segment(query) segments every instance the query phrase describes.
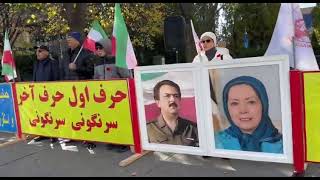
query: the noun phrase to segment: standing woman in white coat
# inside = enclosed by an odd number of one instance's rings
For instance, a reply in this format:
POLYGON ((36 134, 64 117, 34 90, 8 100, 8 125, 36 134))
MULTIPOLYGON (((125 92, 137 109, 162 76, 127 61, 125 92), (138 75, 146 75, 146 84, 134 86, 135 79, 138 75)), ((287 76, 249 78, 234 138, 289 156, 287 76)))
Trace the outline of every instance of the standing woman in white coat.
POLYGON ((217 47, 217 43, 216 36, 213 32, 206 32, 202 34, 200 38, 200 42, 203 48, 203 50, 194 58, 193 62, 207 62, 213 60, 217 60, 232 59, 227 48, 217 47))
MULTIPOLYGON (((216 36, 213 32, 206 32, 202 34, 200 38, 200 42, 202 47, 202 51, 194 57, 193 63, 196 63, 212 61, 219 61, 223 60, 232 59, 227 48, 219 47, 217 47, 217 43, 216 36)), ((220 113, 217 105, 216 90, 219 79, 219 74, 213 70, 209 70, 210 82, 210 91, 212 110, 212 114, 213 124, 215 131, 217 131, 221 130, 224 126, 223 121, 221 119, 220 113)))

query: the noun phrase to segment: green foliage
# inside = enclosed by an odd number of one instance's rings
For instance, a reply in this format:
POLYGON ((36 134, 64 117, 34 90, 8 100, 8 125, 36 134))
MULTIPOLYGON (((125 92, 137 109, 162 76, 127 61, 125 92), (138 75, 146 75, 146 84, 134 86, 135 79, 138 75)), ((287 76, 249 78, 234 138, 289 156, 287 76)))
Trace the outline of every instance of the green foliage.
MULTIPOLYGON (((163 36, 163 23, 165 16, 165 10, 166 6, 162 3, 121 3, 121 10, 124 17, 131 40, 135 48, 139 48, 143 47, 151 50, 154 49, 155 42, 154 40, 159 36, 163 36)), ((112 32, 114 16, 114 3, 103 3, 101 4, 89 4, 88 7, 89 11, 87 32, 89 29, 90 23, 94 20, 98 20, 105 29, 107 34, 111 36, 112 32)))
POLYGON ((259 51, 265 51, 268 45, 272 35, 278 14, 280 3, 251 3, 249 4, 245 3, 241 4, 235 3, 233 4, 226 4, 224 7, 224 14, 226 22, 223 26, 223 38, 227 43, 230 51, 234 53, 236 57, 240 56, 242 52, 240 48, 243 47, 243 37, 245 30, 248 34, 249 42, 249 47, 257 50, 257 56, 259 51))
MULTIPOLYGON (((255 57, 259 56, 263 56, 265 53, 265 49, 267 48, 262 48, 258 49, 254 48, 244 48, 242 47, 241 49, 240 47, 237 55, 237 58, 255 57)), ((235 58, 235 54, 233 57, 235 58)))
MULTIPOLYGON (((313 8, 312 12, 312 16, 313 22, 312 21, 313 27, 313 38, 314 38, 313 42, 320 42, 320 4, 319 6, 317 2, 317 6, 313 8)), ((314 43, 312 43, 314 49, 316 47, 313 45, 320 45, 317 43, 318 44, 314 43)))
POLYGON ((20 82, 21 81, 32 81, 33 63, 36 59, 36 56, 33 54, 24 54, 20 55, 15 55, 15 59, 17 72, 19 75, 20 82))
POLYGON ((311 42, 314 52, 315 55, 320 55, 320 44, 316 36, 315 29, 314 30, 311 37, 311 42))

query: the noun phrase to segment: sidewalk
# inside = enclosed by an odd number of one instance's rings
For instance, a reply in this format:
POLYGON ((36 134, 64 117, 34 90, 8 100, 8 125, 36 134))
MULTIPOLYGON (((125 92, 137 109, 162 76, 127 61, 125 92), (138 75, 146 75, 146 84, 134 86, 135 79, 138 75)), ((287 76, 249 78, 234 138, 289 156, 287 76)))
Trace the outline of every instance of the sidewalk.
MULTIPOLYGON (((121 167, 117 164, 131 155, 130 151, 123 153, 114 152, 106 149, 105 144, 98 143, 96 148, 91 151, 81 145, 81 142, 76 142, 68 143, 62 146, 58 143, 51 144, 49 140, 45 140, 37 143, 33 143, 29 141, 22 141, 12 144, 0 147, 0 176, 8 177, 17 176, 65 176, 69 177, 74 176, 84 176, 88 177, 95 176, 134 176, 145 177, 164 176, 177 177, 181 176, 186 177, 186 176, 205 177, 210 176, 231 177, 256 176, 274 177, 278 176, 283 177, 291 176, 293 171, 293 166, 289 164, 272 163, 230 159, 231 160, 211 157, 205 159, 199 156, 156 152, 149 153, 137 161, 126 167, 121 167)), ((320 164, 313 164, 309 163, 305 176, 311 177, 320 176, 320 164)), ((4 133, 0 133, 0 143, 15 139, 4 133)))

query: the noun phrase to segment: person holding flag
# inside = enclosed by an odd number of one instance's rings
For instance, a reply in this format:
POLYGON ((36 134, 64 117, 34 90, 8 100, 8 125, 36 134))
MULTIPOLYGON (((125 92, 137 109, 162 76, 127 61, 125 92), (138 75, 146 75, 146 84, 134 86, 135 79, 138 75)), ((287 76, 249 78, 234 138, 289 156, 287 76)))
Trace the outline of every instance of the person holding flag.
POLYGON ((61 68, 61 79, 64 80, 81 80, 92 79, 93 75, 93 53, 86 49, 81 46, 81 34, 78 32, 70 32, 67 37, 68 50, 65 53, 64 59, 62 60, 60 68, 61 68))
MULTIPOLYGON (((129 70, 125 68, 117 67, 115 64, 115 58, 112 54, 111 40, 109 38, 105 38, 95 43, 95 47, 96 51, 95 53, 97 57, 95 58, 94 65, 94 79, 106 80, 110 79, 127 78, 132 78, 132 76, 129 70)), ((129 148, 129 147, 125 145, 121 145, 107 144, 107 149, 110 150, 114 150, 117 152, 124 152, 130 149, 129 148)))
MULTIPOLYGON (((94 66, 93 61, 94 56, 93 53, 86 49, 83 49, 83 46, 81 46, 81 34, 78 32, 70 32, 67 36, 67 43, 68 47, 69 47, 65 53, 64 57, 66 57, 59 63, 60 69, 60 79, 63 80, 85 80, 92 79, 94 70, 94 66)), ((72 140, 68 139, 59 138, 59 143, 63 143, 72 142, 70 141, 72 140)), ((94 147, 94 145, 90 146, 92 144, 89 144, 90 147, 94 147)), ((86 141, 83 143, 87 145, 87 142, 86 141)))
POLYGON ((193 62, 206 62, 214 60, 221 60, 228 59, 232 59, 232 58, 228 52, 228 49, 224 48, 217 47, 217 43, 216 36, 213 32, 206 32, 201 35, 200 40, 201 44, 203 48, 203 51, 202 51, 194 58, 193 62))
MULTIPOLYGON (((193 63, 205 62, 211 61, 228 59, 232 59, 228 49, 224 47, 217 47, 217 43, 216 36, 213 32, 206 32, 201 35, 200 40, 199 39, 194 29, 192 21, 191 22, 191 26, 194 40, 196 47, 197 53, 198 53, 195 57, 193 61, 193 63)), ((219 110, 217 104, 217 99, 214 87, 215 87, 214 82, 220 81, 219 80, 218 76, 219 78, 220 75, 212 70, 210 70, 209 73, 210 94, 212 109, 212 118, 215 130, 219 130, 220 129, 222 125, 219 123, 221 118, 219 110)))

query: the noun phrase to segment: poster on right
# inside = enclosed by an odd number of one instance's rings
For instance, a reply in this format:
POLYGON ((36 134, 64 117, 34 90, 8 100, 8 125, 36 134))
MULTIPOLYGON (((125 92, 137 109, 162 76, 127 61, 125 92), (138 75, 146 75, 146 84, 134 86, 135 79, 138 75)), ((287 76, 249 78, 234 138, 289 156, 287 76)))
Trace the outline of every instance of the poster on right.
POLYGON ((209 124, 207 131, 213 132, 212 136, 208 136, 209 151, 212 156, 216 156, 250 160, 292 163, 292 146, 291 117, 289 79, 289 70, 288 59, 284 56, 272 56, 268 57, 259 57, 240 59, 236 59, 217 64, 209 63, 203 73, 207 75, 208 80, 204 80, 207 84, 206 100, 207 104, 207 115, 209 124))
POLYGON ((306 161, 313 162, 320 162, 320 125, 319 121, 320 113, 319 108, 320 110, 320 72, 305 72, 303 73, 304 85, 304 89, 305 111, 305 123, 306 151, 306 161))

